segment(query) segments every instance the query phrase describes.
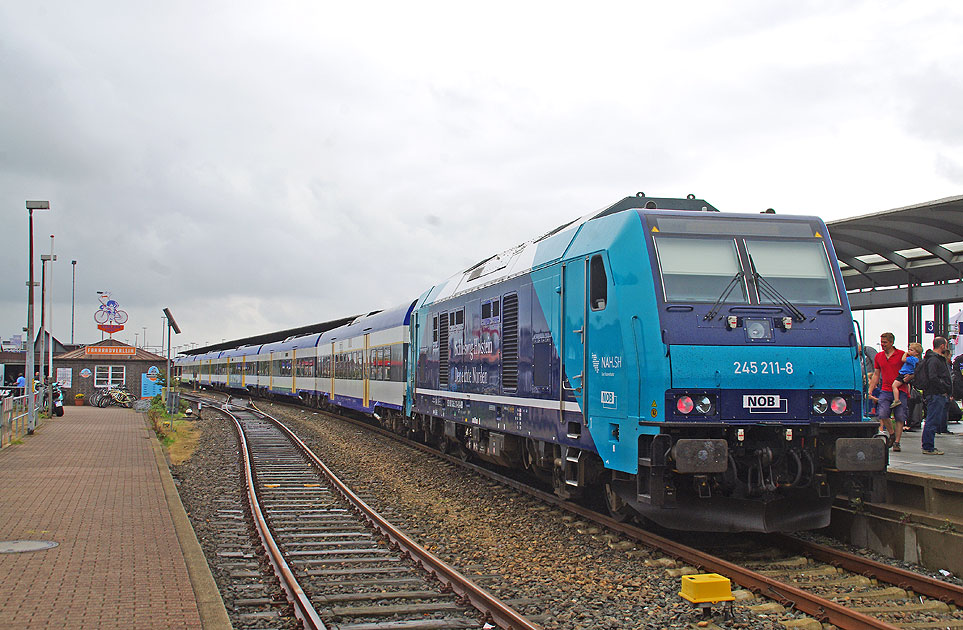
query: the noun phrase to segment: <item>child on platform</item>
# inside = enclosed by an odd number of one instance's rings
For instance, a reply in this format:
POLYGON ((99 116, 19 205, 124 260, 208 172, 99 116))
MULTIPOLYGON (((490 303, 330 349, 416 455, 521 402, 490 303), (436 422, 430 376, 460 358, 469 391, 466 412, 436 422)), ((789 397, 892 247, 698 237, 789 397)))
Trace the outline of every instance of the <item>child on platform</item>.
POLYGON ((896 407, 902 404, 899 398, 900 392, 899 388, 912 381, 915 368, 918 363, 923 352, 922 344, 914 342, 909 344, 907 352, 904 354, 902 367, 900 368, 898 377, 892 384, 894 400, 890 407, 896 407))

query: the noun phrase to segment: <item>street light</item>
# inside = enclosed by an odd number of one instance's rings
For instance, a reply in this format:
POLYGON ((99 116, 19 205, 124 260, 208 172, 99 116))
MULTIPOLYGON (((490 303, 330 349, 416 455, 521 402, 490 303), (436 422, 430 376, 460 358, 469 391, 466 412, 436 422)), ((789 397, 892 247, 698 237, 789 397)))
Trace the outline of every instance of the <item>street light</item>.
POLYGON ((74 341, 75 303, 75 294, 76 270, 77 260, 71 260, 72 268, 72 290, 71 313, 71 345, 74 345, 74 341))
POLYGON ((50 210, 49 201, 31 201, 27 200, 25 205, 29 215, 29 266, 28 293, 28 312, 27 317, 28 339, 31 346, 27 353, 26 366, 28 388, 28 434, 33 434, 36 426, 36 408, 34 396, 34 382, 33 375, 36 347, 33 333, 34 329, 34 271, 33 263, 34 259, 33 240, 33 210, 50 210))
MULTIPOLYGON (((167 373, 166 375, 168 412, 172 417, 174 412, 173 408, 174 404, 173 385, 171 374, 172 370, 171 357, 171 331, 179 335, 181 331, 174 318, 169 308, 164 308, 163 310, 167 323, 168 330, 167 335, 167 373)), ((173 429, 173 419, 171 425, 173 429)))
POLYGON ((46 279, 43 283, 42 312, 42 344, 41 349, 46 342, 48 355, 46 364, 47 368, 45 388, 52 379, 53 373, 52 359, 53 343, 53 339, 52 335, 53 329, 53 297, 52 293, 53 289, 52 275, 53 267, 52 263, 57 261, 57 257, 54 253, 54 235, 50 235, 51 246, 50 255, 41 255, 42 263, 50 262, 49 283, 46 279), (49 314, 45 319, 44 312, 44 306, 47 302, 47 288, 48 284, 50 288, 49 314))

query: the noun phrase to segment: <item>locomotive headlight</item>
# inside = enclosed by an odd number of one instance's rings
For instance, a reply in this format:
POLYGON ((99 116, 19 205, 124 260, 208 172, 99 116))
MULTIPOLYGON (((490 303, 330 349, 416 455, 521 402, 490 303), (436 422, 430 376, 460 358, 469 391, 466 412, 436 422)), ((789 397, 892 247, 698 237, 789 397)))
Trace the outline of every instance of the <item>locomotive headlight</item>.
POLYGON ((681 396, 677 399, 676 406, 678 412, 684 415, 691 413, 695 406, 692 398, 686 395, 681 396))
POLYGON ((713 397, 706 395, 697 396, 695 402, 695 409, 699 414, 706 415, 713 415, 715 410, 715 403, 713 397))
POLYGON ((745 319, 744 325, 748 341, 767 341, 772 339, 772 325, 770 320, 766 319, 745 319))
POLYGON ((831 402, 831 409, 835 414, 840 415, 844 413, 847 409, 848 405, 846 399, 842 397, 834 397, 831 402))
POLYGON ((823 396, 818 396, 813 399, 812 409, 815 414, 820 415, 825 414, 829 408, 829 401, 823 396))

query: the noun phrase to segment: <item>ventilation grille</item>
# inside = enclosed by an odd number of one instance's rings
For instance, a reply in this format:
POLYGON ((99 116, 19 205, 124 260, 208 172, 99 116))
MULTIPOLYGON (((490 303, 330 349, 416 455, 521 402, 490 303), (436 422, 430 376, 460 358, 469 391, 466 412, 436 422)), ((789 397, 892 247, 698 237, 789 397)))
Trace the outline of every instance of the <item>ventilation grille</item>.
POLYGON ((449 383, 449 332, 448 313, 441 313, 439 317, 439 382, 442 387, 447 387, 449 383))
POLYGON ((513 391, 517 389, 518 377, 519 342, 518 319, 518 298, 516 294, 504 296, 502 314, 502 385, 503 391, 513 391))

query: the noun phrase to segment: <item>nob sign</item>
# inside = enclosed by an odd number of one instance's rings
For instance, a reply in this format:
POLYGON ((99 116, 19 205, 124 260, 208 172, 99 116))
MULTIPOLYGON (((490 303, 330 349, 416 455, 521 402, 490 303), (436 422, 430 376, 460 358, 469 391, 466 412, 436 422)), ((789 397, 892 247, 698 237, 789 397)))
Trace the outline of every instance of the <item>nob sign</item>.
POLYGON ((787 411, 788 404, 788 400, 777 394, 759 394, 755 395, 743 395, 743 407, 751 412, 758 412, 782 413, 787 411))

